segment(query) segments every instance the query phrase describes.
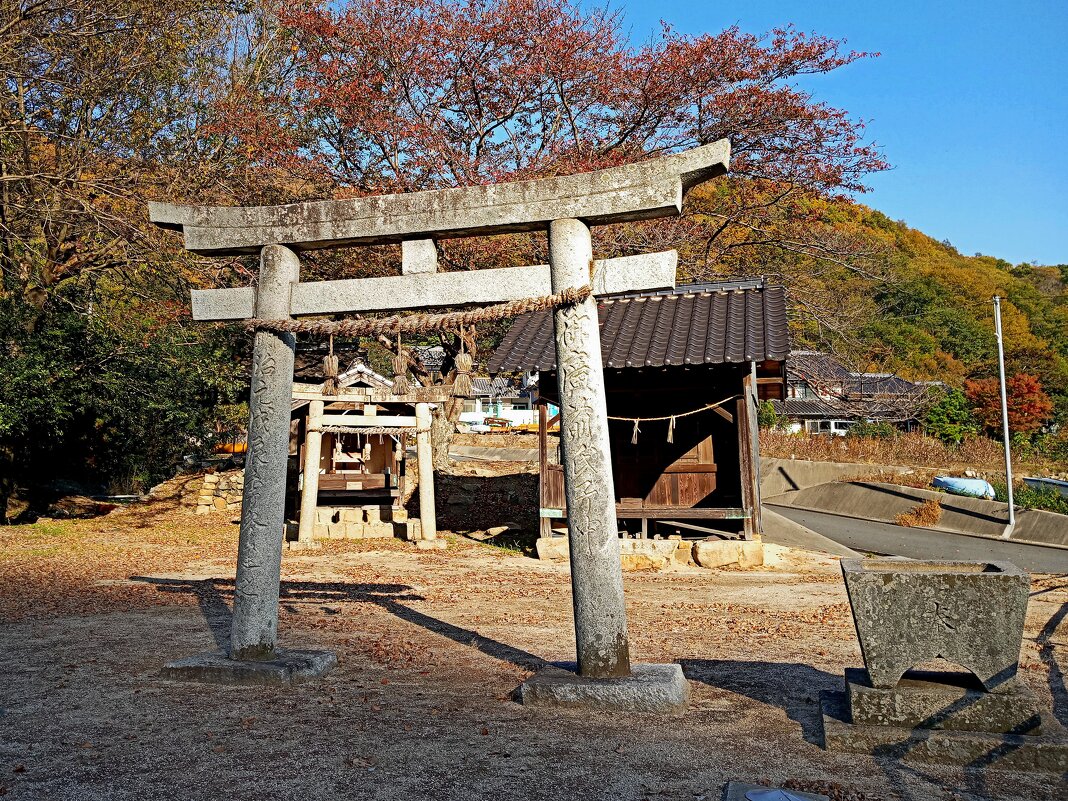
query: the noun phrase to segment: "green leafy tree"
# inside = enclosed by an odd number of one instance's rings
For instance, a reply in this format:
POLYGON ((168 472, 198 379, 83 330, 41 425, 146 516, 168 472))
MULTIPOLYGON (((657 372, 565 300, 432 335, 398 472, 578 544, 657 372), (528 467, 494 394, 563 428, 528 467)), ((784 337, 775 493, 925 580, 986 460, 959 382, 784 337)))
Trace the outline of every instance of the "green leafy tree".
POLYGON ((922 423, 927 433, 947 443, 959 444, 967 437, 977 435, 981 428, 972 413, 969 401, 963 392, 956 390, 948 390, 926 410, 922 423))
POLYGON ((770 399, 759 402, 758 411, 758 424, 761 429, 772 429, 776 427, 780 424, 779 417, 770 399))

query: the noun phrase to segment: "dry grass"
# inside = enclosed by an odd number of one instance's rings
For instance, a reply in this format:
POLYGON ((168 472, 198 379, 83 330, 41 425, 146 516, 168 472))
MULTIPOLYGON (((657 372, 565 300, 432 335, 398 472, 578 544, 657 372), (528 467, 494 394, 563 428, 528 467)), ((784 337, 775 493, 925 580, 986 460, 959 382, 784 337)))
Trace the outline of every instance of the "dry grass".
POLYGON ((942 508, 939 499, 928 499, 911 510, 896 516, 894 521, 899 525, 905 527, 931 527, 938 523, 942 515, 942 508))
MULTIPOLYGON (((984 437, 972 438, 959 445, 948 445, 937 439, 917 433, 902 434, 892 439, 857 437, 830 437, 762 430, 760 434, 761 454, 766 456, 821 461, 853 462, 875 464, 893 464, 944 469, 963 468, 996 472, 1004 469, 1002 444, 984 437)), ((1021 454, 1014 454, 1014 463, 1025 464, 1021 454)), ((1053 465, 1029 464, 1033 468, 1042 469, 1053 465)))

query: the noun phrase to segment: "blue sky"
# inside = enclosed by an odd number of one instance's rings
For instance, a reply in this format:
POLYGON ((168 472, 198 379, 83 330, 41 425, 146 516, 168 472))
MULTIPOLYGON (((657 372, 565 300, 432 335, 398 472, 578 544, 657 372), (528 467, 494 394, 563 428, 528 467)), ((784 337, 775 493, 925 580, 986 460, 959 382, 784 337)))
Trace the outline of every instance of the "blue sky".
POLYGON ((1016 262, 1068 263, 1068 61, 1062 41, 1068 36, 1068 0, 1025 0, 1016 2, 981 0, 902 0, 876 3, 863 0, 749 0, 734 3, 667 0, 649 4, 630 0, 612 0, 611 7, 623 9, 633 39, 643 41, 664 20, 683 33, 717 32, 734 23, 755 34, 792 21, 799 29, 847 39, 849 49, 882 52, 880 58, 858 62, 833 73, 808 79, 804 86, 818 98, 868 121, 867 136, 880 145, 894 169, 870 178, 871 191, 859 200, 940 240, 948 239, 965 255, 980 252, 1016 262))

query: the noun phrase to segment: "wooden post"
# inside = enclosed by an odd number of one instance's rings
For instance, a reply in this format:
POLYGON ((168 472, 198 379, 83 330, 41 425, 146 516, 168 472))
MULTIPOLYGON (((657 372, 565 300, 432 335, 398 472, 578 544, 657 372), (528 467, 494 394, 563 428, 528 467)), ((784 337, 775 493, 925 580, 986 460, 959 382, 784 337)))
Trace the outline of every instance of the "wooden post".
POLYGON ((419 497, 421 533, 423 541, 434 541, 437 537, 434 486, 433 456, 430 437, 431 421, 431 413, 428 403, 417 403, 415 407, 416 417, 416 445, 419 479, 419 497))
POLYGON ((309 404, 306 433, 303 472, 303 484, 298 534, 298 542, 307 546, 313 541, 317 507, 322 438, 322 422, 325 405, 323 401, 312 400, 309 404))
POLYGON ((752 398, 752 387, 750 377, 746 376, 742 383, 743 389, 742 396, 738 399, 736 417, 739 453, 741 490, 743 510, 749 514, 744 521, 743 538, 751 541, 760 531, 756 463, 757 456, 754 449, 756 416, 752 398))
POLYGON ((545 538, 552 538, 552 523, 551 518, 542 516, 542 512, 547 506, 548 456, 548 413, 546 401, 539 399, 538 406, 539 446, 539 536, 545 538))

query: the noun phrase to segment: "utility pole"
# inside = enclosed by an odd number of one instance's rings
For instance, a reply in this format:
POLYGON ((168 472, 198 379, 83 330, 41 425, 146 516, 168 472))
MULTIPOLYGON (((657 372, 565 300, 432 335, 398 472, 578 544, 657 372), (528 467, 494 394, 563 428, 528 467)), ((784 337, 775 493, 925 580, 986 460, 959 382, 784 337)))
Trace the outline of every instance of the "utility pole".
POLYGON ((1003 336, 1000 303, 1000 297, 996 295, 993 298, 996 335, 998 350, 998 355, 1002 424, 1008 507, 1008 525, 1001 538, 1008 538, 1012 533, 1015 523, 1015 518, 1013 496, 1013 483, 1011 457, 1009 423, 1008 418, 1003 336))

